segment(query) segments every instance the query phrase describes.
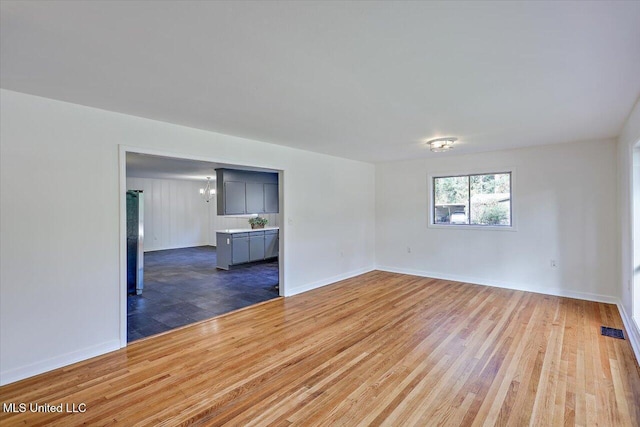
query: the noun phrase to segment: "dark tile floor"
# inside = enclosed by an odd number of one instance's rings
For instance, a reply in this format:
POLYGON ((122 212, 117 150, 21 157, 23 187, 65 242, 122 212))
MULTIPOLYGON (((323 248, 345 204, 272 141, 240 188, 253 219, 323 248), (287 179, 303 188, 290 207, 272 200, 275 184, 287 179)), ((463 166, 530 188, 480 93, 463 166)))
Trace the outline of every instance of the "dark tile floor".
POLYGON ((130 295, 127 302, 128 338, 129 342, 212 317, 264 301, 278 297, 278 260, 256 264, 251 264, 227 271, 216 269, 216 248, 211 246, 196 247, 149 252, 144 254, 144 289, 142 295, 130 295))

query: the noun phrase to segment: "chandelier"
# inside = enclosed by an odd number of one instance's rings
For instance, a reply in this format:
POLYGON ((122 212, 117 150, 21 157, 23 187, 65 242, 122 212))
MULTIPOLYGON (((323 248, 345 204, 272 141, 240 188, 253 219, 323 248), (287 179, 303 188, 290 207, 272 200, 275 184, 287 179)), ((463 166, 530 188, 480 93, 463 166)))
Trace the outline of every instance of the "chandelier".
POLYGON ((207 182, 205 187, 204 188, 200 188, 199 192, 200 194, 207 203, 214 198, 216 191, 211 182, 211 177, 207 177, 207 182))

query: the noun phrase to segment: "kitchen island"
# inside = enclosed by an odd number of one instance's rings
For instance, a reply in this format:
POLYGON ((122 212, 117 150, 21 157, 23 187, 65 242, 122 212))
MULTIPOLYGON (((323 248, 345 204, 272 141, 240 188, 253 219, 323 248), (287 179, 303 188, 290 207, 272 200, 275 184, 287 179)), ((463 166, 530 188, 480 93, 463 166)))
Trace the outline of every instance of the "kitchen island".
POLYGON ((277 257, 279 248, 279 227, 266 227, 261 229, 228 229, 216 231, 217 249, 217 268, 227 270, 233 266, 270 259, 277 257))

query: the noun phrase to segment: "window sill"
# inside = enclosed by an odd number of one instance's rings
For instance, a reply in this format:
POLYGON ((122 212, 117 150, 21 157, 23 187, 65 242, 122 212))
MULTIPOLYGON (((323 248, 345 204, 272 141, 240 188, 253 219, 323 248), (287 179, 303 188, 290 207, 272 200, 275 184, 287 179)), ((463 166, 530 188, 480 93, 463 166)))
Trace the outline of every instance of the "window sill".
POLYGON ((429 223, 427 228, 442 229, 467 230, 476 230, 499 231, 509 231, 513 232, 517 231, 517 227, 515 225, 507 226, 489 226, 476 225, 440 224, 433 224, 429 223))

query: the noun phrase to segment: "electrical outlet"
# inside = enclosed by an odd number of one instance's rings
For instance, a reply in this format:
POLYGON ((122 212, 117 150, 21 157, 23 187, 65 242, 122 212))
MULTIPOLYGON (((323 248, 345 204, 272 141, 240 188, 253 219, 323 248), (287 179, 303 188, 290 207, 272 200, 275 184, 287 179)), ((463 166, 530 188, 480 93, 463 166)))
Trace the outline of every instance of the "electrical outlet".
POLYGON ((342 251, 340 251, 340 256, 343 257, 344 257, 344 252, 342 251))
POLYGON ((553 268, 557 268, 557 263, 555 259, 551 259, 550 262, 550 267, 553 268))
POLYGON ((407 247, 407 253, 411 253, 411 247, 407 247))

